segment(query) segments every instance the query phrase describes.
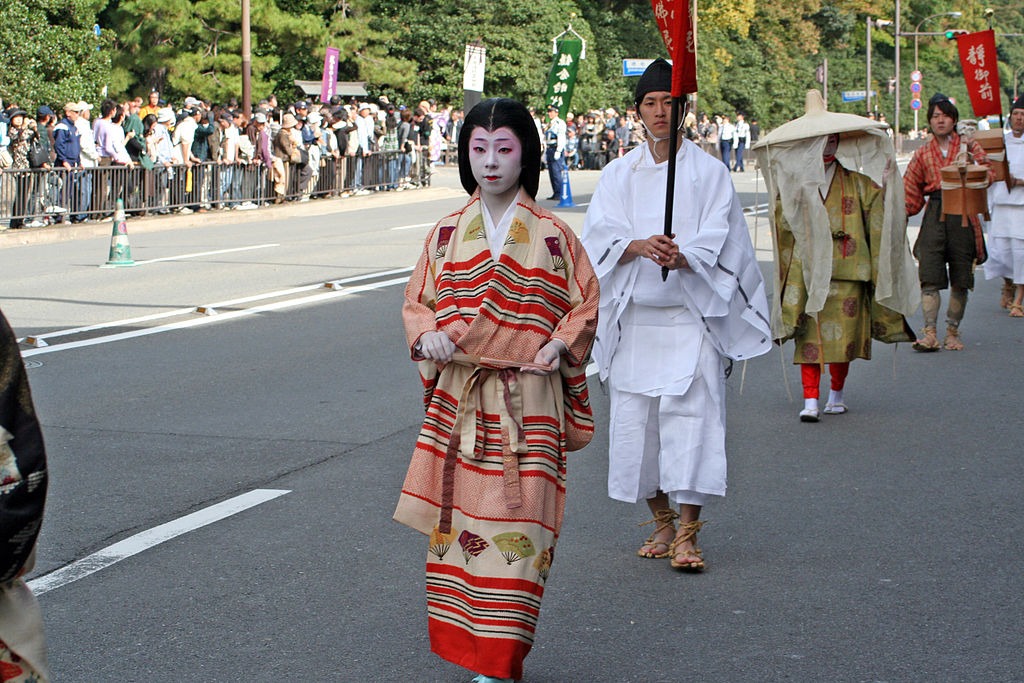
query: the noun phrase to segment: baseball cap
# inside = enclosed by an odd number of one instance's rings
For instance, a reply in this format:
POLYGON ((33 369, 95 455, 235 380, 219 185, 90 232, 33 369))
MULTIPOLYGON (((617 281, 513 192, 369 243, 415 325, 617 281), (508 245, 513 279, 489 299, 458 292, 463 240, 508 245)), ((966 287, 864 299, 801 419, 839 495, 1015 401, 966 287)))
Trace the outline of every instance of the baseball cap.
POLYGON ((77 104, 79 108, 79 111, 92 110, 92 105, 84 101, 79 101, 77 104))
POLYGON ((76 113, 81 111, 81 108, 78 102, 69 102, 64 105, 64 111, 66 112, 71 111, 76 113))
POLYGON ((254 121, 257 123, 266 123, 267 119, 266 115, 262 112, 257 112, 254 117, 254 121))
POLYGON ((47 105, 43 105, 37 108, 37 116, 55 116, 55 112, 47 105))
POLYGON ((304 101, 299 101, 295 103, 294 108, 297 109, 308 109, 309 107, 308 103, 304 101))

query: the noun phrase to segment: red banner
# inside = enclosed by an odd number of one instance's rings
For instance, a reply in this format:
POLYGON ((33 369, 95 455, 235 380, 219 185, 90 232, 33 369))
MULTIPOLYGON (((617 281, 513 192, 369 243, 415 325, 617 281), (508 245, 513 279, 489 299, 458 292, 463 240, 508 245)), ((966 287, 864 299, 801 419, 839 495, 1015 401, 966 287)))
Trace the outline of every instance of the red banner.
POLYGON ((1001 114, 1001 96, 994 31, 990 30, 960 35, 957 39, 960 60, 975 116, 982 117, 1001 114))
POLYGON ((680 97, 685 93, 697 93, 696 54, 695 50, 696 38, 693 23, 690 16, 690 0, 652 0, 652 6, 659 29, 673 64, 672 87, 671 93, 673 97, 680 97))

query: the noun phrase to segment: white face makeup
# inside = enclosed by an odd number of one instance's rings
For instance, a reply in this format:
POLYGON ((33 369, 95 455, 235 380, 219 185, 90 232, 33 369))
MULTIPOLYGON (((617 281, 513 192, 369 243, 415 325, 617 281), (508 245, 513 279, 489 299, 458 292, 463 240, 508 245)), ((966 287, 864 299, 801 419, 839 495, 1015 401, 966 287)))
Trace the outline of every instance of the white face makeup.
POLYGON ((519 181, 522 169, 522 146, 518 138, 510 128, 502 127, 490 132, 479 126, 472 130, 469 146, 469 163, 474 178, 479 186, 482 197, 489 202, 495 200, 511 203, 519 189, 519 181))

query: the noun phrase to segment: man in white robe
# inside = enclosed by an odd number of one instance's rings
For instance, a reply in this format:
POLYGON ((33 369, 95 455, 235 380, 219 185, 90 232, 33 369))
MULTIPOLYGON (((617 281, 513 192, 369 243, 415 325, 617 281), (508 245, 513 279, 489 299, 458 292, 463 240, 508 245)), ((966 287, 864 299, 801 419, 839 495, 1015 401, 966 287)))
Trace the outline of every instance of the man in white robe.
POLYGON ((1012 105, 1010 116, 1010 130, 1004 134, 1006 153, 1010 174, 1010 181, 992 183, 988 188, 991 213, 988 234, 989 242, 988 247, 989 257, 984 266, 987 280, 1002 277, 1004 281, 1003 306, 1009 308, 1011 317, 1024 317, 1024 96, 1020 96, 1012 105))
POLYGON ((593 356, 611 393, 609 496, 631 503, 646 499, 654 517, 655 531, 637 554, 653 558, 670 557, 673 568, 701 570, 705 566, 695 542, 701 508, 710 497, 724 495, 726 487, 724 359, 748 359, 770 350, 770 326, 763 280, 727 168, 680 135, 675 182, 674 239, 658 233, 664 221, 668 158, 671 66, 657 59, 639 80, 635 100, 647 133, 647 142, 604 168, 587 214, 582 239, 601 283, 598 333, 593 356), (669 268, 667 280, 662 281, 662 267, 669 268))

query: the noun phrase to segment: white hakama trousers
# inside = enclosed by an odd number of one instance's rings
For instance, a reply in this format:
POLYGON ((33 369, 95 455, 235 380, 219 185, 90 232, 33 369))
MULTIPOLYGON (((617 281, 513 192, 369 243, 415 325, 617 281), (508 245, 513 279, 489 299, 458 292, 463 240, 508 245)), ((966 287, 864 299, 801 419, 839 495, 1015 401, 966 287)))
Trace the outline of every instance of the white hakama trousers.
MULTIPOLYGON (((658 491, 665 492, 673 504, 704 505, 710 496, 725 496, 726 484, 724 369, 722 359, 711 343, 704 339, 689 348, 698 355, 695 363, 690 359, 693 374, 682 394, 647 391, 641 393, 624 390, 615 380, 614 368, 609 383, 611 403, 609 438, 609 495, 612 499, 635 503, 655 496, 658 491)), ((625 331, 617 353, 629 354, 633 342, 644 345, 633 358, 653 359, 647 372, 656 372, 659 363, 664 373, 666 357, 650 348, 659 335, 649 326, 633 335, 625 331)), ((699 323, 685 331, 700 335, 699 323)))
POLYGON ((984 264, 985 279, 993 279, 1002 277, 1011 279, 1014 284, 1024 284, 1024 206, 995 203, 991 210, 991 220, 988 224, 988 233, 986 237, 986 249, 989 257, 984 264))
POLYGON ((989 256, 984 265, 986 279, 992 279, 1003 277, 1011 279, 1014 284, 1024 284, 1024 240, 1011 237, 1000 237, 990 237, 986 245, 989 256))

